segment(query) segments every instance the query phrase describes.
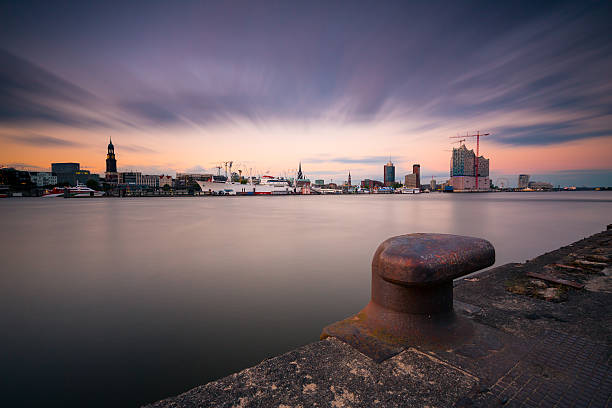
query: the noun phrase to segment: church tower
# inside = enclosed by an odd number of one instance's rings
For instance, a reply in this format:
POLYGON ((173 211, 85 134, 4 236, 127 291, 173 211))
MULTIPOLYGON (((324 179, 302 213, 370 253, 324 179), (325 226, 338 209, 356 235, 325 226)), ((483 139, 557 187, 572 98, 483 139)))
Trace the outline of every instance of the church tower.
POLYGON ((306 178, 305 177, 302 172, 301 165, 301 161, 299 164, 299 169, 297 174, 297 178, 298 180, 302 180, 306 178))
POLYGON ((349 186, 353 185, 351 183, 351 175, 349 170, 348 177, 348 181, 347 185, 349 186))
POLYGON ((115 156, 114 147, 112 143, 112 139, 110 137, 109 140, 108 149, 107 153, 106 164, 105 181, 110 184, 115 185, 119 182, 119 176, 117 172, 117 164, 115 156))
POLYGON ((115 173, 117 172, 117 168, 115 155, 114 150, 114 145, 112 144, 112 140, 113 139, 109 138, 108 150, 107 154, 106 163, 106 173, 115 173))

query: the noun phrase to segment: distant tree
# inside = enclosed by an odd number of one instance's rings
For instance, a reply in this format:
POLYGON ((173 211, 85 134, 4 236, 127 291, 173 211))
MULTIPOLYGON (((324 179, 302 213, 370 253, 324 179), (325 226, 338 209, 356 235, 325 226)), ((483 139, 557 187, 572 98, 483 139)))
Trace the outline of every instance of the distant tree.
POLYGON ((170 191, 170 189, 171 189, 169 184, 166 184, 161 188, 165 191, 170 191))
POLYGON ((98 191, 100 190, 100 185, 97 181, 93 179, 89 179, 86 183, 86 186, 90 188, 91 189, 98 191))
POLYGON ((244 178, 243 177, 240 181, 241 184, 247 184, 247 180, 244 178))
POLYGON ((403 187, 402 186, 402 184, 397 182, 396 182, 394 183, 393 183, 392 187, 396 189, 399 188, 403 187))

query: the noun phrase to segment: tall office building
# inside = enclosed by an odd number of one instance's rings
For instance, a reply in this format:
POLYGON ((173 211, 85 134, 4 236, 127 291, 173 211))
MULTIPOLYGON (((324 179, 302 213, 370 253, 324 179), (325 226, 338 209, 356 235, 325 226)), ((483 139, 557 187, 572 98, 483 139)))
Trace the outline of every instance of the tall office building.
POLYGON ((420 180, 420 165, 418 164, 414 164, 413 167, 413 174, 417 175, 416 176, 416 188, 420 188, 421 187, 420 180))
POLYGON ((520 174, 518 177, 518 188, 521 189, 527 188, 529 185, 529 183, 530 175, 526 174, 520 174))
POLYGON ((413 173, 405 176, 404 186, 407 188, 419 188, 417 184, 417 175, 414 173, 413 173))
POLYGON ((384 167, 384 185, 387 186, 392 186, 395 182, 395 168, 392 162, 390 160, 384 167))

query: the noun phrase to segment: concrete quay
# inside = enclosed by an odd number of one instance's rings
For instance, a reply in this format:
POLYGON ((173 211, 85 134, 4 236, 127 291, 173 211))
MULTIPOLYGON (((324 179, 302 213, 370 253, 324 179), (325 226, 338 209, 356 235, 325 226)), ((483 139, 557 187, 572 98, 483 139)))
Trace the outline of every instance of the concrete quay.
POLYGON ((363 354, 354 347, 364 343, 364 334, 358 326, 352 333, 341 321, 325 329, 339 327, 345 331, 327 332, 323 340, 312 343, 226 377, 195 388, 177 396, 153 403, 149 407, 486 407, 612 407, 612 224, 607 230, 522 263, 508 264, 454 281, 452 305, 457 319, 471 326, 470 335, 443 346, 411 337, 398 341, 391 336, 374 333, 363 354), (383 357, 374 349, 383 347, 383 357), (325 337, 336 332, 339 337, 325 337))

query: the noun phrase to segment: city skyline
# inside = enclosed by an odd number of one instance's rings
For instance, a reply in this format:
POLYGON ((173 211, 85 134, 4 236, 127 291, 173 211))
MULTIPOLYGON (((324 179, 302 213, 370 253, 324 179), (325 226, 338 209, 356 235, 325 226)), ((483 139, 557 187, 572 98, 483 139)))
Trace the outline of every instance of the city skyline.
POLYGON ((128 5, 87 5, 76 3, 57 8, 41 1, 2 5, 0 32, 0 163, 46 169, 53 162, 79 162, 90 171, 103 174, 105 148, 111 136, 116 147, 118 167, 156 174, 210 171, 218 161, 234 160, 265 173, 282 174, 301 163, 309 178, 343 181, 350 170, 354 179, 382 178, 382 167, 391 153, 398 179, 411 172, 412 163, 420 163, 423 183, 429 175, 441 176, 449 174, 450 136, 480 130, 493 134, 481 141, 481 153, 491 160, 491 179, 525 173, 561 185, 612 185, 610 83, 607 73, 612 71, 612 55, 607 22, 612 15, 609 3, 515 3, 511 5, 480 3, 423 5, 350 3, 264 3, 256 7, 250 3, 196 4, 132 3, 128 5))

